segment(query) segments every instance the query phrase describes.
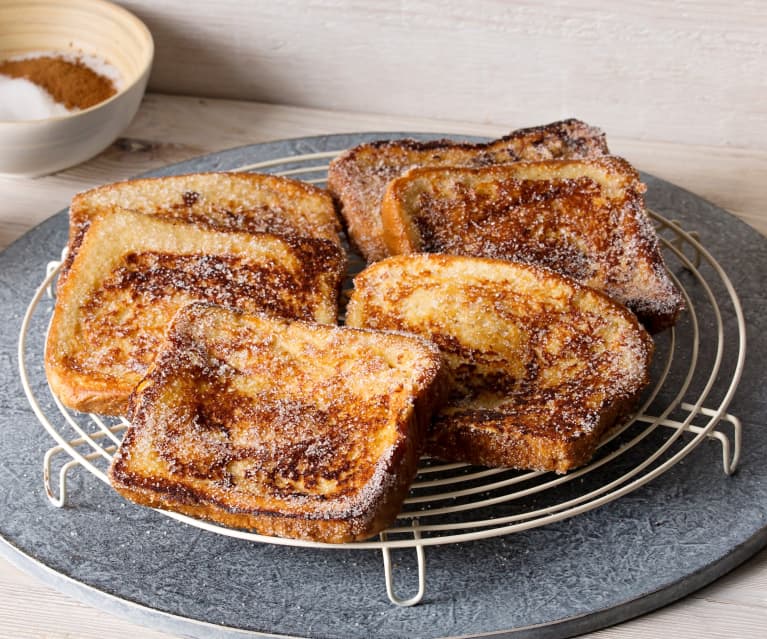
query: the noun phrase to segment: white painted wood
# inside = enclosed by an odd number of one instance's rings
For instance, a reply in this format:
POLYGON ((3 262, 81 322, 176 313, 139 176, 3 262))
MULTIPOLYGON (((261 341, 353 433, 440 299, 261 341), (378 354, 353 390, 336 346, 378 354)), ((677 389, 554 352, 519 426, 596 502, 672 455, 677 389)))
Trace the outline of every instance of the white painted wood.
MULTIPOLYGON (((0 178, 0 249, 31 227, 65 207, 75 193, 98 184, 125 178, 161 166, 225 148, 283 138, 318 134, 363 131, 425 131, 472 135, 499 136, 522 124, 514 122, 505 127, 487 124, 329 111, 224 100, 211 100, 150 94, 146 97, 137 117, 122 139, 92 161, 52 176, 35 179, 0 178)), ((763 233, 767 234, 767 150, 740 149, 646 141, 616 137, 607 130, 610 147, 641 169, 685 188, 738 215, 763 233)))
MULTIPOLYGON (((325 111, 276 105, 166 96, 149 94, 124 139, 89 162, 56 175, 37 179, 0 179, 0 249, 28 229, 66 206, 73 193, 94 185, 112 181, 173 162, 233 146, 289 137, 339 132, 415 130, 495 136, 528 122, 510 121, 502 127, 492 124, 325 111)), ((680 185, 738 214, 767 235, 767 150, 727 148, 632 139, 616 136, 607 128, 611 147, 642 169, 680 185)), ((678 603, 635 620, 589 635, 595 639, 632 639, 673 635, 677 639, 715 638, 720 639, 764 637, 767 626, 767 550, 721 580, 678 603)), ((0 639, 135 639, 168 639, 171 635, 150 631, 69 599, 0 560, 0 639)), ((53 258, 60 247, 52 247, 53 258)))
POLYGON ((169 635, 141 627, 100 611, 61 594, 6 562, 0 559, 0 639, 118 639, 125 637, 147 639, 168 639, 169 635))
POLYGON ((146 21, 156 38, 157 52, 150 88, 161 92, 246 99, 331 109, 519 125, 529 125, 573 115, 600 125, 617 136, 767 149, 767 4, 762 0, 639 0, 629 3, 600 0, 477 0, 403 0, 385 3, 360 0, 203 1, 199 0, 119 0, 146 21))

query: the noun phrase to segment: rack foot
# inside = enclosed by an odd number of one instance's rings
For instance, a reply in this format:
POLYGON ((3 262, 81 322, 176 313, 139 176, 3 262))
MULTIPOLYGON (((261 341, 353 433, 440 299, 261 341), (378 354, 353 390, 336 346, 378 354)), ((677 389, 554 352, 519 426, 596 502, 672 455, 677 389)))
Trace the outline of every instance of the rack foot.
MULTIPOLYGON (((714 428, 707 433, 707 438, 718 441, 721 445, 723 470, 726 475, 732 475, 736 470, 741 453, 742 433, 742 424, 736 416, 728 413, 722 413, 703 407, 696 409, 694 405, 684 402, 679 406, 684 410, 691 412, 695 411, 695 415, 701 415, 712 418, 717 419, 714 428), (728 424, 732 430, 732 439, 720 428, 724 424, 728 424)), ((664 427, 679 429, 698 435, 707 428, 668 419, 657 422, 664 427)), ((653 421, 654 417, 640 416, 641 421, 653 421)))
MULTIPOLYGON (((393 604, 404 607, 416 605, 422 600, 425 592, 425 554, 424 547, 420 544, 415 546, 418 571, 418 589, 415 595, 409 598, 401 598, 395 594, 394 590, 391 558, 390 549, 386 547, 381 548, 382 552, 387 595, 389 599, 393 604)), ((420 539, 420 532, 418 526, 418 522, 415 518, 412 523, 413 529, 413 535, 415 539, 420 539)), ((387 541, 387 536, 386 531, 380 534, 381 541, 387 541)))
MULTIPOLYGON (((674 234, 674 238, 667 241, 683 253, 686 246, 691 245, 681 231, 681 224, 676 220, 672 219, 670 220, 663 220, 659 222, 656 228, 660 232, 668 229, 674 234)), ((701 263, 702 256, 696 245, 692 244, 694 252, 691 260, 695 269, 698 269, 701 263)), ((686 234, 697 242, 699 239, 699 235, 697 231, 688 231, 686 234)))
MULTIPOLYGON (((51 503, 58 508, 65 507, 67 498, 67 478, 70 470, 81 464, 75 459, 71 459, 63 464, 59 470, 58 475, 58 489, 54 488, 52 477, 53 477, 52 464, 53 459, 58 455, 67 452, 62 446, 56 446, 47 450, 44 456, 43 463, 43 478, 46 495, 51 503)), ((97 452, 92 452, 83 457, 89 461, 99 458, 100 454, 97 452)), ((112 454, 116 451, 117 445, 103 447, 107 453, 112 454)), ((72 440, 69 444, 75 446, 83 443, 84 439, 72 440)), ((93 437, 103 436, 103 433, 93 433, 93 437)), ((124 428, 121 424, 116 429, 124 428)))
POLYGON ((55 490, 52 481, 52 474, 51 466, 53 457, 65 451, 62 447, 56 446, 45 452, 43 464, 43 475, 45 491, 50 502, 55 506, 60 508, 65 506, 67 497, 67 475, 71 468, 78 465, 77 460, 71 460, 63 464, 58 473, 58 490, 55 490))
MULTIPOLYGON (((742 424, 737 417, 728 413, 724 413, 719 418, 714 428, 707 436, 720 442, 722 449, 722 455, 723 467, 725 474, 730 475, 734 473, 737 467, 741 453, 742 433, 742 424), (726 433, 719 428, 724 424, 728 424, 732 430, 732 442, 726 433)), ((717 416, 717 412, 701 406, 697 412, 702 415, 713 418, 717 416)), ((702 431, 700 427, 689 425, 686 429, 697 434, 702 431)), ((685 410, 692 411, 696 408, 687 402, 680 405, 685 410)))

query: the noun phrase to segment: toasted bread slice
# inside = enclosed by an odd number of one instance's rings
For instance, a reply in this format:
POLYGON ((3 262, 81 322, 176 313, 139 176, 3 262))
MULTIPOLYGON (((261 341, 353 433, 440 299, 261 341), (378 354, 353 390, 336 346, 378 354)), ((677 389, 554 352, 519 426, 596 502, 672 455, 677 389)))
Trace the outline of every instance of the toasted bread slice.
POLYGON ((517 130, 502 138, 491 142, 478 144, 460 143, 449 140, 419 142, 411 139, 378 141, 359 145, 349 150, 331 162, 328 171, 328 187, 340 205, 350 239, 370 263, 389 255, 384 241, 381 219, 381 202, 388 182, 411 168, 421 166, 470 166, 477 167, 523 160, 537 160, 557 158, 589 158, 609 153, 604 134, 597 129, 577 120, 572 119, 541 126, 517 130))
POLYGON ((132 396, 128 418, 132 423, 110 467, 111 484, 123 495, 136 502, 267 534, 326 542, 343 542, 367 538, 388 527, 396 516, 416 472, 424 434, 432 412, 446 390, 440 353, 433 344, 415 337, 276 319, 195 303, 179 311, 153 367, 132 396))
POLYGON ((343 252, 330 241, 310 238, 283 238, 268 234, 224 232, 125 211, 112 211, 93 220, 75 257, 68 277, 59 288, 46 348, 46 370, 50 386, 65 405, 79 410, 110 414, 123 414, 130 392, 147 370, 172 316, 185 303, 201 300, 251 311, 263 310, 277 315, 335 324, 340 283, 346 266, 343 252))
POLYGON ((330 194, 324 190, 303 182, 273 175, 236 172, 211 172, 152 178, 133 179, 94 188, 75 195, 70 206, 70 223, 67 259, 60 274, 60 281, 64 279, 84 233, 93 217, 108 210, 123 210, 182 221, 220 230, 258 232, 266 232, 278 235, 322 238, 341 246, 342 229, 330 194))
POLYGON ((605 156, 593 159, 526 162, 483 168, 416 168, 389 183, 382 205, 383 235, 391 254, 434 252, 516 260, 540 264, 604 292, 632 309, 652 333, 673 325, 683 302, 665 267, 655 231, 645 209, 643 194, 646 189, 634 167, 621 158, 605 156))
POLYGON ((367 268, 355 278, 355 286, 347 311, 346 324, 353 326, 406 331, 432 339, 440 348, 454 377, 450 399, 435 417, 427 437, 426 452, 439 458, 476 464, 564 472, 588 462, 605 431, 632 410, 639 393, 648 380, 648 369, 653 349, 652 339, 627 309, 600 292, 544 268, 517 262, 435 254, 390 257, 367 268))

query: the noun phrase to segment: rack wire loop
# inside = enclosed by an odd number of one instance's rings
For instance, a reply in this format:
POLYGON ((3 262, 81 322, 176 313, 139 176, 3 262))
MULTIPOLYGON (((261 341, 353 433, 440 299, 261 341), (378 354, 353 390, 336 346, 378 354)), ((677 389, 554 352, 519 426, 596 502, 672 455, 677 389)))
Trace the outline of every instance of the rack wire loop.
MULTIPOLYGON (((685 246, 690 246, 686 241, 685 234, 682 230, 681 224, 675 219, 668 220, 656 218, 658 231, 670 230, 674 235, 670 243, 680 251, 684 250, 685 246)), ((693 252, 692 261, 692 265, 696 270, 700 267, 703 257, 701 252, 697 249, 697 245, 691 245, 693 252)), ((689 231, 686 235, 697 242, 699 239, 699 235, 697 231, 689 231)))
POLYGON ((55 490, 52 481, 52 469, 51 471, 52 458, 64 451, 62 447, 56 446, 47 450, 44 456, 43 463, 43 477, 46 494, 50 502, 55 506, 60 508, 65 505, 67 496, 66 477, 68 470, 78 462, 71 459, 62 466, 59 473, 58 484, 58 490, 55 490))
MULTIPOLYGON (((389 599, 393 604, 404 607, 412 606, 421 602, 425 593, 426 579, 425 570, 425 554, 423 545, 417 544, 415 546, 418 575, 418 589, 415 595, 405 599, 396 595, 394 590, 391 552, 388 546, 383 545, 381 550, 383 559, 384 573, 387 595, 389 599)), ((418 541, 421 537, 417 519, 412 519, 413 539, 418 541)), ((381 541, 385 543, 389 537, 386 531, 385 531, 380 534, 381 541)))

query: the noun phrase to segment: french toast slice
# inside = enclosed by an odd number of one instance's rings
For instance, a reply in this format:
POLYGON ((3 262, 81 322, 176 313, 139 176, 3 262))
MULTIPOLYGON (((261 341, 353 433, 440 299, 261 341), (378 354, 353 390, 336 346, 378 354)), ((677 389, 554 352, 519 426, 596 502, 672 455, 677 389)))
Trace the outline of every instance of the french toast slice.
POLYGON ((673 325, 684 301, 667 272, 659 246, 657 235, 646 211, 643 196, 646 188, 636 170, 625 160, 610 155, 591 159, 524 162, 480 168, 416 168, 390 182, 382 203, 383 236, 391 254, 435 252, 515 260, 540 264, 603 291, 635 312, 651 333, 673 325))
POLYGON ((470 166, 477 167, 526 160, 537 160, 559 158, 586 158, 607 154, 608 150, 604 133, 574 118, 546 125, 516 130, 506 136, 491 142, 475 144, 443 140, 421 142, 410 139, 386 140, 358 145, 331 161, 328 171, 328 188, 340 205, 340 211, 346 225, 348 237, 370 264, 389 255, 383 237, 381 218, 381 202, 388 182, 411 168, 421 166, 470 166))
POLYGON ((108 414, 123 414, 129 394, 148 369, 172 315, 182 306, 193 301, 206 301, 249 311, 265 311, 276 315, 328 323, 336 323, 338 297, 345 268, 345 255, 335 244, 323 239, 278 237, 270 234, 219 231, 116 209, 93 219, 74 258, 68 277, 60 284, 47 340, 45 359, 47 378, 54 393, 71 409, 108 414))
POLYGON ((68 255, 60 274, 60 280, 64 279, 91 219, 102 212, 116 209, 173 219, 220 230, 258 232, 266 232, 278 235, 316 237, 332 241, 340 247, 342 230, 331 196, 327 191, 301 181, 273 175, 239 172, 210 172, 153 178, 139 178, 101 186, 76 194, 71 201, 68 255))
POLYGON ((395 518, 417 470, 423 439, 431 414, 447 390, 442 359, 435 345, 416 337, 252 315, 195 302, 178 311, 155 362, 131 398, 128 418, 131 424, 108 472, 113 486, 124 496, 143 505, 161 508, 264 534, 334 543, 365 539, 388 527, 395 518))
POLYGON ((391 257, 369 266, 357 276, 345 319, 348 326, 405 331, 431 339, 440 347, 453 377, 450 397, 434 418, 427 436, 426 452, 440 459, 483 465, 566 472, 589 461, 604 433, 631 411, 648 379, 648 369, 654 346, 651 338, 631 312, 602 293, 545 268, 517 262, 440 254, 423 254, 391 257))

